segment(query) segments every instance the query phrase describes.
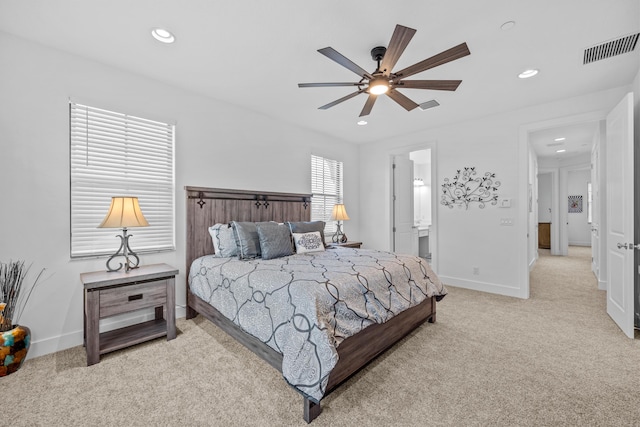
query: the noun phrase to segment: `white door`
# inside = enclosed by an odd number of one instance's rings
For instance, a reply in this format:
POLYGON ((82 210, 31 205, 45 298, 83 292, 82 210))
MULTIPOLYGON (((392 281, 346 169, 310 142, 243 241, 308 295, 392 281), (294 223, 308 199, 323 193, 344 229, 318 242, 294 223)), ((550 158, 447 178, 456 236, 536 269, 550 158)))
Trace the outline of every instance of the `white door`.
POLYGON ((599 200, 598 181, 599 183, 598 156, 598 152, 599 148, 597 144, 593 148, 591 159, 591 198, 587 201, 591 203, 588 208, 591 212, 591 239, 592 261, 592 270, 595 276, 600 280, 599 269, 600 264, 599 255, 599 219, 598 210, 600 201, 599 200))
POLYGON ((633 338, 634 334, 634 252, 633 248, 634 230, 634 172, 633 165, 633 94, 629 93, 609 114, 606 121, 606 173, 607 223, 606 227, 607 237, 607 312, 629 338, 633 338), (628 249, 630 243, 632 248, 628 249))
POLYGON ((406 155, 394 156, 392 169, 393 185, 393 219, 393 233, 392 250, 397 253, 418 255, 418 240, 417 229, 414 225, 413 165, 413 161, 409 157, 408 152, 406 155))

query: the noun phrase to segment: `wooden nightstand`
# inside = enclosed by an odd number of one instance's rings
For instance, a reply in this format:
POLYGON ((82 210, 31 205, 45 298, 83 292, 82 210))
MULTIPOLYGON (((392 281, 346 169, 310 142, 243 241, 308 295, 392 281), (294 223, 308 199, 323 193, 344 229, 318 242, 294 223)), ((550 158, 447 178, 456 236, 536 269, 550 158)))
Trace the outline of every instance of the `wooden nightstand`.
POLYGON ((111 272, 101 271, 81 274, 81 280, 84 286, 84 332, 88 366, 100 362, 100 355, 166 335, 168 341, 176 338, 175 315, 175 277, 180 271, 166 264, 156 264, 141 267, 127 272, 111 272), (149 307, 155 307, 155 319, 145 322, 102 333, 99 332, 99 320, 108 317, 149 307))
POLYGON ((345 242, 347 243, 331 243, 330 246, 336 246, 354 248, 361 248, 362 242, 350 241, 345 242))

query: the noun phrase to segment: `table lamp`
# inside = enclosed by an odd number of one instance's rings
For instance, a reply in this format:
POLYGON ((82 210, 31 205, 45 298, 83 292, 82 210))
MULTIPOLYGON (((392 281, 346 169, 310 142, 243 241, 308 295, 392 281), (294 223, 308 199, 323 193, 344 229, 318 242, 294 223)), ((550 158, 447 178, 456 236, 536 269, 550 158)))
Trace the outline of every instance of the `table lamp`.
POLYGON ((111 205, 108 213, 98 228, 123 228, 123 235, 115 235, 121 239, 120 248, 107 260, 106 264, 108 273, 118 271, 124 267, 126 273, 138 267, 139 262, 139 258, 135 252, 131 250, 128 239, 132 236, 127 234, 127 228, 132 227, 145 227, 149 225, 140 208, 137 197, 112 197, 111 205), (124 266, 121 262, 119 267, 114 269, 110 265, 111 261, 118 256, 124 256, 125 260, 124 266), (130 257, 135 258, 135 264, 133 261, 130 257))
POLYGON ((346 211, 344 204, 335 204, 333 208, 332 214, 330 220, 337 220, 337 229, 332 238, 333 243, 347 243, 347 236, 343 233, 341 229, 341 225, 340 221, 348 220, 350 219, 346 211))

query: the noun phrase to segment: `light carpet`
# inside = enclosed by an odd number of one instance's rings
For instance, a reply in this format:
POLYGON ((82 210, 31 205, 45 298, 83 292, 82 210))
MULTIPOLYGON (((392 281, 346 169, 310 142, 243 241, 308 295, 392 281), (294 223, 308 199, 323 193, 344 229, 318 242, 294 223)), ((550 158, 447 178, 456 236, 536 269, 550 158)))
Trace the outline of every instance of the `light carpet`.
MULTIPOLYGON (((597 290, 596 280, 590 270, 590 248, 570 247, 569 257, 541 256, 531 274, 531 299, 524 300, 449 287, 450 294, 438 305, 437 322, 419 328, 323 400, 323 413, 311 424, 315 426, 393 426, 397 425, 442 426, 640 426, 640 342, 626 338, 606 314, 605 292, 597 290)), ((103 356, 100 363, 87 368, 85 352, 81 346, 30 360, 16 373, 1 379, 3 423, 28 426, 116 425, 139 426, 284 426, 305 425, 302 416, 302 398, 284 382, 279 373, 200 316, 194 320, 178 319, 178 338, 171 341, 160 339, 103 356)))

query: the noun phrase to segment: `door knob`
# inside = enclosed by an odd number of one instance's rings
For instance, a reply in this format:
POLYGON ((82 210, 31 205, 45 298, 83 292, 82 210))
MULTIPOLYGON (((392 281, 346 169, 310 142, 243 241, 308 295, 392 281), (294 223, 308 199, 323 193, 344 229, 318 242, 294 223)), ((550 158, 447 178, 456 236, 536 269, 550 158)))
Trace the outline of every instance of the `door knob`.
POLYGON ((620 244, 622 243, 617 243, 617 248, 619 249, 623 249, 621 248, 632 250, 636 249, 640 249, 640 244, 626 243, 620 244))

